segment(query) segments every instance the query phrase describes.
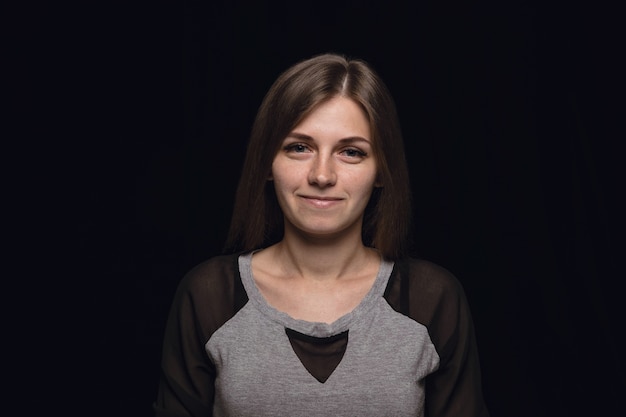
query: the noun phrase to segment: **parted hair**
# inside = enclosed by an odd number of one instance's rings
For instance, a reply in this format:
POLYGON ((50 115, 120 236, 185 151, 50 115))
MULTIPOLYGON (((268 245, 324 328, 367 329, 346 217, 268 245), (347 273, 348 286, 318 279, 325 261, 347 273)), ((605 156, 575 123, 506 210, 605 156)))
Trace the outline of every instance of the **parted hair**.
POLYGON ((285 137, 308 115, 319 105, 336 96, 341 96, 351 99, 362 107, 370 125, 373 154, 376 160, 378 170, 377 185, 365 210, 362 234, 364 244, 377 249, 387 259, 396 260, 406 255, 409 248, 411 221, 411 190, 402 134, 394 102, 387 87, 372 67, 362 59, 354 59, 335 53, 326 53, 300 61, 279 75, 263 99, 252 126, 241 175, 237 189, 229 232, 224 250, 228 252, 242 252, 265 247, 280 241, 284 230, 284 218, 276 197, 273 183, 268 181, 273 161, 285 137))

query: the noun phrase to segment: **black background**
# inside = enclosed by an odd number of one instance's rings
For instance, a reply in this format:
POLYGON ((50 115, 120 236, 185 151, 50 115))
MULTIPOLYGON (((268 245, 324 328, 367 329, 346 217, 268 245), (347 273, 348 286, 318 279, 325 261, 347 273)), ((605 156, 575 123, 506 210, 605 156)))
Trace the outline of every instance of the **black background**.
POLYGON ((53 270, 54 288, 79 304, 57 303, 71 337, 56 336, 65 354, 56 375, 78 367, 62 407, 90 415, 149 416, 156 392, 163 327, 176 284, 189 268, 222 250, 248 133, 257 107, 276 76, 295 61, 332 50, 369 61, 386 81, 396 101, 405 138, 415 199, 415 233, 418 254, 450 269, 464 284, 474 316, 483 373, 485 398, 493 416, 611 415, 625 387, 620 256, 624 253, 621 160, 623 105, 619 67, 622 45, 617 11, 583 2, 381 2, 377 3, 308 1, 245 2, 152 2, 143 4, 132 2, 70 7, 48 6, 33 13, 32 27, 43 21, 54 30, 32 37, 41 57, 32 68, 34 81, 51 90, 39 104, 49 117, 41 117, 38 127, 56 131, 42 147, 41 161, 53 161, 59 180, 40 174, 54 232, 43 250, 63 266, 53 270), (61 234, 72 242, 60 247, 61 234))

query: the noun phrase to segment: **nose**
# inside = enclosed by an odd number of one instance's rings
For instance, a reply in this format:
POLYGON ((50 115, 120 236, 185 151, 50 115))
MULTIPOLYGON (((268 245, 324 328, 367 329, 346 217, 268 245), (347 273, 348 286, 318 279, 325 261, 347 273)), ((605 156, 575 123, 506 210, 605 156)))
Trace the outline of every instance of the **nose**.
POLYGON ((335 170, 334 163, 330 157, 323 157, 319 155, 312 161, 312 165, 309 174, 308 180, 311 185, 316 185, 323 187, 331 186, 335 184, 337 178, 335 170))

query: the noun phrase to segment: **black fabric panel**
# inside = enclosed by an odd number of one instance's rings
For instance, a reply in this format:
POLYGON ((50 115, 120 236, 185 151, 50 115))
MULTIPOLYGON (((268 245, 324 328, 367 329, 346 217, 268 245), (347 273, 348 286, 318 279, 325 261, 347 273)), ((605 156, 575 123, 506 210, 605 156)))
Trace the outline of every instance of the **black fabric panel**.
POLYGON ((448 270, 428 261, 417 259, 406 259, 396 262, 384 295, 390 306, 395 310, 426 326, 432 341, 440 357, 440 365, 438 370, 426 378, 426 415, 449 416, 468 415, 486 417, 490 415, 484 404, 482 393, 480 368, 471 312, 461 283, 448 270))
POLYGON ((287 328, 285 330, 294 351, 308 372, 320 382, 324 383, 340 363, 346 351, 348 340, 348 330, 338 334, 325 338, 319 338, 303 334, 291 329, 287 328))
POLYGON ((235 315, 247 300, 239 272, 237 255, 225 255, 216 257, 201 263, 188 272, 179 284, 169 313, 165 331, 161 375, 156 399, 153 405, 156 414, 165 416, 169 414, 184 416, 208 415, 213 406, 214 392, 215 368, 204 348, 212 334, 235 315))

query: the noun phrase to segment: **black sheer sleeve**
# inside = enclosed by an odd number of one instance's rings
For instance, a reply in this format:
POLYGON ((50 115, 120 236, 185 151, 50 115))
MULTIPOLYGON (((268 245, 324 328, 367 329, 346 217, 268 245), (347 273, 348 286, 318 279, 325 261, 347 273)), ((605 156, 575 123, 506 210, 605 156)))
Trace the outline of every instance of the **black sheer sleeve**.
POLYGON ((236 262, 237 256, 220 256, 204 262, 193 269, 181 280, 174 297, 165 330, 162 353, 161 372, 156 400, 152 406, 157 417, 212 416, 215 370, 205 350, 205 345, 213 333, 234 315, 245 301, 242 297, 243 292, 236 262))
POLYGON ((386 294, 387 299, 394 309, 425 325, 440 357, 440 364, 438 370, 426 378, 426 415, 430 417, 488 417, 489 413, 483 399, 480 367, 473 323, 469 306, 462 285, 448 270, 427 261, 419 260, 407 260, 396 263, 386 294))

